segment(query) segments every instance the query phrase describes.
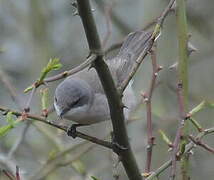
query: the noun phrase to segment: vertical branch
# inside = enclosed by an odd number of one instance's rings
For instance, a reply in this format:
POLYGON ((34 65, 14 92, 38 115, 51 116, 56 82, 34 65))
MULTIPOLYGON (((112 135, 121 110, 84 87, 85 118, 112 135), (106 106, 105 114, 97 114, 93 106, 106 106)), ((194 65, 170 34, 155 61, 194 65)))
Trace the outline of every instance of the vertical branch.
POLYGON ((179 150, 181 137, 183 137, 183 131, 185 120, 185 116, 184 101, 184 97, 182 93, 183 93, 183 87, 182 83, 178 83, 177 92, 179 108, 179 123, 178 128, 176 134, 176 136, 173 143, 173 148, 171 162, 172 160, 172 166, 170 171, 170 175, 169 179, 171 180, 175 180, 174 179, 176 175, 176 168, 177 154, 179 150))
MULTIPOLYGON (((187 22, 186 15, 186 1, 184 0, 177 0, 176 3, 177 3, 176 16, 178 34, 179 54, 178 74, 178 79, 180 84, 181 82, 182 86, 182 92, 183 99, 184 113, 188 112, 188 55, 187 51, 188 41, 187 22)), ((182 180, 188 180, 189 178, 188 169, 189 167, 188 154, 187 154, 181 158, 181 168, 182 180)), ((185 145, 188 143, 188 122, 186 121, 183 128, 183 135, 182 133, 183 138, 181 143, 185 145)))
POLYGON ((100 41, 97 30, 90 7, 89 0, 77 0, 78 7, 78 11, 82 21, 87 39, 90 51, 98 55, 96 59, 94 60, 93 65, 97 72, 101 82, 107 98, 110 110, 111 120, 112 120, 113 130, 115 138, 116 143, 119 143, 119 147, 125 147, 121 149, 119 148, 117 152, 125 169, 128 176, 130 180, 141 180, 142 178, 135 159, 130 146, 124 120, 123 108, 121 100, 121 97, 116 88, 114 82, 107 65, 103 59, 102 50, 100 41))
POLYGON ((154 51, 152 48, 150 52, 151 53, 152 67, 152 77, 150 86, 149 91, 148 93, 144 94, 143 93, 144 101, 146 102, 147 120, 147 155, 146 162, 145 173, 149 173, 151 170, 152 152, 153 147, 155 138, 154 137, 152 133, 152 101, 151 101, 155 86, 158 73, 162 68, 162 67, 157 65, 156 52, 156 46, 153 47, 155 47, 154 51))

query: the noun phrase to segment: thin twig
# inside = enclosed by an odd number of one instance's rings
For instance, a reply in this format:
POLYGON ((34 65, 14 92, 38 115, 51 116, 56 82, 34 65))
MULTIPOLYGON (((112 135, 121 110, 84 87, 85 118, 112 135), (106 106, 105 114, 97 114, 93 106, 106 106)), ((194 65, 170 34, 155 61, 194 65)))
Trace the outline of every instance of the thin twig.
POLYGON ((170 172, 170 177, 169 175, 170 180, 174 180, 176 172, 176 167, 177 155, 179 148, 180 141, 182 134, 182 130, 184 126, 185 116, 184 102, 183 91, 183 85, 182 83, 178 83, 177 92, 178 96, 179 112, 179 119, 180 119, 178 127, 176 134, 176 136, 173 143, 172 160, 172 166, 170 172))
POLYGON ((130 73, 127 78, 128 79, 125 79, 119 88, 120 91, 123 92, 128 84, 129 84, 130 79, 131 80, 138 69, 140 65, 148 53, 148 52, 152 47, 154 42, 160 34, 161 28, 163 24, 165 19, 171 10, 172 7, 175 1, 176 0, 171 0, 160 16, 153 32, 150 38, 149 37, 146 43, 148 44, 146 45, 144 50, 140 55, 136 62, 137 62, 133 67, 130 73))
MULTIPOLYGON (((77 131, 76 134, 77 137, 87 140, 93 143, 98 144, 107 148, 108 148, 112 149, 113 147, 112 143, 98 139, 98 138, 90 136, 87 135, 77 131)), ((66 132, 67 132, 68 127, 58 125, 46 120, 46 118, 44 118, 44 117, 31 114, 27 113, 28 114, 25 114, 27 118, 28 119, 32 119, 46 124, 51 126, 62 130, 66 132)), ((8 111, 17 116, 22 116, 23 114, 23 113, 6 108, 2 106, 0 106, 0 111, 4 112, 8 112, 8 111)))
POLYGON ((164 10, 161 14, 159 18, 157 20, 157 24, 160 24, 158 25, 162 26, 166 17, 173 9, 172 8, 175 2, 175 0, 170 0, 170 1, 164 10))
POLYGON ((34 95, 36 91, 36 87, 34 87, 31 92, 28 99, 25 107, 24 110, 26 113, 30 112, 30 105, 32 101, 34 95))
POLYGON ((17 165, 16 167, 16 180, 21 180, 20 177, 19 167, 17 165))
POLYGON ((10 172, 3 169, 2 172, 11 180, 15 180, 15 176, 10 172))
POLYGON ((45 83, 47 83, 58 80, 65 78, 82 70, 89 66, 97 57, 97 55, 95 54, 90 54, 90 55, 83 63, 76 67, 68 71, 65 71, 59 74, 45 79, 44 82, 45 83))
POLYGON ((151 170, 152 152, 152 151, 154 144, 155 137, 152 134, 152 107, 151 103, 152 97, 154 90, 158 73, 162 68, 160 66, 159 68, 157 64, 156 51, 156 47, 154 51, 153 49, 149 52, 151 53, 152 67, 152 77, 150 87, 148 93, 144 93, 143 95, 145 103, 146 103, 147 119, 147 156, 146 160, 145 173, 149 173, 151 170))
MULTIPOLYGON (((164 171, 169 167, 172 165, 172 160, 170 160, 166 162, 150 175, 144 180, 151 180, 155 177, 156 177, 164 171)), ((200 140, 205 136, 213 133, 214 133, 214 127, 211 128, 207 129, 206 129, 202 132, 201 132, 194 138, 200 140)), ((182 155, 181 153, 180 156, 184 156, 189 153, 192 149, 196 147, 195 144, 196 143, 191 142, 190 143, 186 145, 185 151, 182 155)))
POLYGON ((214 154, 214 148, 213 148, 208 145, 204 143, 200 140, 196 139, 191 135, 189 135, 190 140, 196 144, 197 145, 201 146, 202 147, 213 154, 214 154))

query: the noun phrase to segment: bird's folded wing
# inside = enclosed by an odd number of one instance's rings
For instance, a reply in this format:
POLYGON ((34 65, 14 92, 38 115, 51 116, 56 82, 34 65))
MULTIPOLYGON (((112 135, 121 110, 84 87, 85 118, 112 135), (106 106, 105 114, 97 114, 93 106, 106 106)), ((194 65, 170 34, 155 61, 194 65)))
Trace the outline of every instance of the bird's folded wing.
MULTIPOLYGON (((116 86, 119 86, 129 74, 133 66, 140 55, 145 49, 148 46, 148 42, 151 36, 151 32, 139 31, 135 31, 137 32, 130 33, 126 38, 117 56, 112 59, 110 59, 106 61, 108 65, 111 72, 113 78, 116 84, 116 86)), ((94 68, 90 68, 92 69, 85 69, 71 76, 70 78, 79 78, 84 80, 91 86, 95 93, 99 93, 104 94, 104 92, 98 76, 94 68)))
POLYGON ((114 77, 115 76, 116 76, 117 86, 121 84, 126 78, 129 74, 133 66, 136 62, 139 57, 147 47, 152 34, 151 32, 140 31, 136 31, 129 34, 125 40, 117 56, 114 58, 108 61, 107 62, 111 71, 114 77))

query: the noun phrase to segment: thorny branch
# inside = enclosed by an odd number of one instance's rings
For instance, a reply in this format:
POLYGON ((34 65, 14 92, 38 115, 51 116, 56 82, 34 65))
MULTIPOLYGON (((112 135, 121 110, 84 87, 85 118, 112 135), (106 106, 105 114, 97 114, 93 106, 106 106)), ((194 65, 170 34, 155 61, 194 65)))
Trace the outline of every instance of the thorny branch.
POLYGON ((180 141, 180 140, 182 136, 182 130, 184 126, 186 116, 184 106, 184 98, 182 94, 183 89, 183 85, 180 81, 177 86, 178 101, 179 107, 179 119, 180 119, 178 128, 176 134, 176 136, 173 143, 172 160, 172 166, 170 172, 170 179, 173 180, 175 178, 176 168, 177 154, 179 149, 180 141))
POLYGON ((146 104, 147 118, 147 157, 146 162, 145 173, 149 173, 151 170, 152 155, 152 151, 154 143, 155 138, 152 134, 152 106, 151 101, 155 86, 157 77, 158 76, 158 72, 162 69, 162 67, 157 65, 156 50, 156 46, 153 47, 155 48, 150 51, 151 56, 152 70, 152 77, 150 87, 148 93, 143 93, 142 95, 146 104))
MULTIPOLYGON (((67 132, 67 129, 68 127, 58 125, 46 120, 47 119, 42 116, 39 116, 27 113, 24 114, 25 117, 23 118, 28 119, 32 119, 46 124, 59 129, 64 131, 67 132)), ((90 136, 87 135, 77 131, 77 137, 87 140, 93 143, 98 144, 107 148, 108 148, 112 149, 113 147, 112 143, 98 139, 98 138, 90 136)), ((12 114, 19 117, 19 116, 23 116, 23 113, 6 108, 2 106, 0 106, 0 111, 5 112, 12 112, 12 114)))
MULTIPOLYGON (((169 167, 172 165, 172 159, 166 162, 160 167, 150 175, 144 180, 151 180, 155 177, 156 177, 164 171, 169 167)), ((200 140, 205 136, 210 134, 214 133, 214 127, 211 128, 203 130, 203 132, 200 132, 195 138, 195 139, 200 140)), ((180 157, 181 155, 181 157, 189 153, 190 153, 191 150, 196 147, 195 144, 196 143, 191 142, 190 143, 186 145, 185 152, 183 154, 179 154, 180 157)))
POLYGON ((214 154, 214 148, 213 148, 208 145, 204 143, 200 140, 195 138, 191 135, 189 135, 189 139, 194 143, 197 145, 201 146, 202 147, 213 154, 214 154))

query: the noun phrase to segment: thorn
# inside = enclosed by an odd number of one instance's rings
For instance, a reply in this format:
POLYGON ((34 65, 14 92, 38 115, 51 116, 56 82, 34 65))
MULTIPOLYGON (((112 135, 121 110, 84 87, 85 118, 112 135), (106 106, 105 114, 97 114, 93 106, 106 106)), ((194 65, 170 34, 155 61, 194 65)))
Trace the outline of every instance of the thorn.
POLYGON ((141 96, 145 99, 145 98, 149 98, 148 97, 147 93, 143 92, 141 92, 141 96))
POLYGON ((71 2, 71 5, 75 8, 77 8, 77 2, 71 2))
POLYGON ((163 68, 163 66, 158 66, 157 70, 158 72, 162 70, 163 68))
POLYGON ((68 71, 64 71, 62 75, 63 77, 67 77, 68 73, 68 71))
POLYGON ((73 13, 73 16, 79 16, 79 14, 77 10, 73 13))
POLYGON ((183 87, 183 86, 182 82, 180 82, 177 84, 178 88, 178 89, 182 89, 183 87))
POLYGON ((185 120, 189 120, 187 119, 191 118, 192 114, 191 113, 187 113, 185 119, 185 120))

